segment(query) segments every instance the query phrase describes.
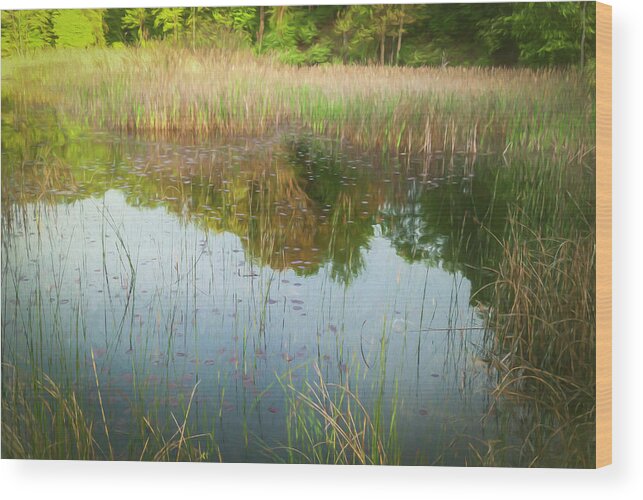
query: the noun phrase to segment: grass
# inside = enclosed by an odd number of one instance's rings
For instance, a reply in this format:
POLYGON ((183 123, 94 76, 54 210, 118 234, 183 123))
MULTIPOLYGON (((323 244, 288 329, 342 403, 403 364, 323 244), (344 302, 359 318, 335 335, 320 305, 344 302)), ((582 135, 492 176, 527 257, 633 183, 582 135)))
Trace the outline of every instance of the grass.
POLYGON ((532 426, 520 448, 527 466, 545 465, 547 459, 558 452, 564 457, 563 466, 592 467, 594 463, 596 319, 595 289, 595 222, 594 165, 588 162, 579 168, 545 159, 536 171, 530 166, 513 166, 518 178, 512 182, 517 187, 516 202, 510 209, 503 238, 497 242, 495 278, 491 284, 489 326, 487 347, 490 358, 500 374, 495 393, 499 400, 515 400, 527 403, 528 415, 524 418, 532 426), (526 191, 522 185, 538 188, 526 191))
MULTIPOLYGON (((110 438, 110 431, 98 386, 100 412, 96 415, 91 409, 86 393, 81 394, 74 390, 66 389, 42 372, 31 388, 20 381, 26 378, 23 374, 19 377, 15 366, 3 365, 2 410, 2 457, 12 459, 75 460, 135 460, 158 461, 200 461, 209 456, 202 448, 204 442, 211 440, 211 436, 204 434, 190 434, 188 423, 192 402, 197 386, 193 388, 187 407, 182 415, 172 417, 175 428, 171 432, 154 423, 150 414, 137 415, 131 426, 139 431, 134 435, 129 436, 130 446, 114 452, 110 438)), ((223 461, 220 454, 208 459, 223 461)))
MULTIPOLYGON (((355 390, 351 388, 347 377, 342 384, 327 382, 318 365, 314 366, 315 381, 305 381, 303 388, 297 389, 293 384, 292 379, 279 380, 286 396, 288 410, 287 421, 287 430, 288 442, 282 445, 267 447, 267 456, 273 460, 294 463, 360 465, 400 465, 400 448, 397 440, 396 401, 392 401, 392 410, 387 426, 383 421, 384 411, 381 399, 368 409, 355 390)), ((383 377, 378 383, 384 384, 383 377)))
POLYGON ((493 323, 493 352, 496 365, 500 367, 501 376, 496 389, 497 396, 529 401, 538 426, 547 427, 528 437, 539 442, 524 442, 530 449, 531 465, 536 465, 548 455, 545 450, 550 447, 563 450, 568 464, 583 467, 592 467, 594 462, 595 382, 595 283, 594 252, 595 238, 592 232, 581 234, 574 240, 569 236, 552 238, 526 228, 514 219, 510 223, 513 230, 528 232, 529 235, 505 243, 494 295, 496 314, 493 323))
POLYGON ((75 460, 93 460, 104 456, 96 440, 94 425, 83 409, 75 392, 67 393, 47 376, 41 381, 37 381, 31 390, 21 384, 15 374, 15 368, 3 364, 2 409, 2 458, 56 459, 75 460))
POLYGON ((28 58, 13 58, 3 61, 3 94, 20 106, 47 104, 92 126, 131 132, 196 134, 229 136, 264 134, 288 124, 306 127, 315 133, 345 139, 366 148, 412 154, 441 154, 515 151, 552 153, 572 159, 593 149, 594 124, 591 89, 579 74, 566 70, 415 68, 328 65, 302 68, 286 66, 268 58, 258 58, 246 52, 213 50, 192 51, 159 46, 143 49, 63 51, 44 52, 28 58))
MULTIPOLYGON (((100 410, 98 416, 87 410, 88 405, 76 391, 65 389, 45 375, 30 389, 17 380, 15 367, 6 365, 4 369, 2 408, 2 457, 12 459, 82 460, 209 461, 225 461, 211 434, 194 434, 189 423, 190 412, 198 383, 194 386, 184 413, 178 417, 172 415, 175 431, 169 432, 154 424, 149 414, 142 414, 132 423, 138 434, 129 436, 129 446, 114 456, 102 400, 99 396, 100 410), (206 442, 213 444, 214 454, 207 451, 206 442)), ((272 446, 264 445, 268 457, 276 462, 334 464, 386 465, 399 464, 400 459, 396 441, 396 422, 394 413, 387 429, 375 421, 359 398, 346 383, 339 384, 326 383, 319 368, 314 367, 318 382, 306 382, 304 389, 298 390, 290 383, 279 380, 289 405, 287 421, 289 440, 287 445, 272 446)))

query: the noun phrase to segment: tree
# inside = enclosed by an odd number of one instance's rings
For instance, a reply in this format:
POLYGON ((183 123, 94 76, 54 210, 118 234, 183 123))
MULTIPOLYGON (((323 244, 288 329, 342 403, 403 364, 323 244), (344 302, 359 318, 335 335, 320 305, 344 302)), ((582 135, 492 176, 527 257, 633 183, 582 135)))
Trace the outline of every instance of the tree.
POLYGON ((392 5, 382 5, 380 6, 374 6, 374 12, 376 31, 380 39, 380 65, 385 65, 386 38, 389 35, 395 35, 396 6, 392 5))
POLYGON ((335 32, 341 35, 342 43, 340 52, 343 62, 346 63, 348 55, 348 37, 354 27, 351 17, 351 10, 349 9, 338 12, 337 18, 334 27, 335 32))
POLYGON ((103 22, 105 33, 105 41, 107 46, 122 46, 125 42, 134 37, 128 30, 124 30, 123 19, 127 9, 119 8, 110 8, 105 10, 103 16, 103 22))
POLYGON ((590 41, 594 39, 595 31, 595 9, 593 3, 589 8, 586 2, 548 2, 544 3, 524 3, 514 4, 513 11, 510 15, 500 19, 502 26, 511 33, 520 50, 520 61, 526 64, 539 66, 546 65, 558 65, 575 64, 579 62, 582 67, 585 62, 585 53, 590 41))
POLYGON ((178 43, 179 36, 184 27, 183 18, 185 8, 159 8, 161 9, 156 9, 155 14, 154 27, 160 27, 163 33, 172 32, 175 43, 178 43))
POLYGON ((53 30, 56 47, 65 47, 84 48, 95 45, 104 46, 105 42, 103 22, 103 9, 66 9, 56 11, 53 15, 53 30))
POLYGON ((342 47, 341 51, 344 62, 358 60, 356 61, 365 62, 371 59, 373 52, 378 46, 375 38, 372 20, 372 6, 364 5, 350 5, 337 15, 337 19, 335 25, 335 32, 341 34, 342 38, 342 47))
POLYGON ((282 62, 295 65, 318 64, 329 61, 331 57, 331 48, 329 40, 320 36, 319 30, 314 17, 307 8, 283 7, 275 7, 270 9, 268 25, 270 29, 263 38, 262 49, 276 54, 282 62))
POLYGON ((52 24, 51 19, 51 11, 43 10, 24 10, 20 11, 2 11, 2 53, 8 55, 15 53, 22 55, 31 50, 44 48, 51 45, 53 40, 52 24))
POLYGON ((123 27, 130 29, 136 30, 139 45, 144 46, 148 40, 149 32, 149 24, 152 18, 152 14, 151 10, 143 8, 135 8, 131 9, 126 9, 125 14, 122 20, 123 27))
POLYGON ((259 51, 261 51, 262 47, 263 38, 265 27, 265 7, 260 5, 259 10, 259 16, 260 18, 259 23, 259 27, 257 35, 257 40, 259 51))
POLYGON ((405 27, 415 22, 416 18, 413 16, 412 11, 414 5, 409 5, 401 4, 397 6, 394 15, 398 25, 397 32, 397 44, 395 56, 395 64, 399 66, 401 47, 402 49, 402 37, 405 32, 405 27))
POLYGON ((235 8, 216 8, 212 9, 212 17, 217 25, 224 27, 230 32, 235 32, 240 34, 244 39, 249 41, 251 38, 252 28, 255 22, 257 8, 253 7, 237 7, 235 8))
POLYGON ((338 16, 334 30, 342 35, 343 52, 348 52, 351 59, 356 58, 364 60, 373 59, 378 60, 381 65, 385 65, 386 45, 386 37, 395 35, 399 37, 399 31, 395 31, 398 23, 397 12, 400 6, 394 5, 353 5, 338 16), (345 42, 350 33, 352 36, 346 48, 345 42))
POLYGON ((324 63, 336 58, 347 64, 351 62, 423 66, 449 62, 456 65, 524 65, 537 66, 575 65, 583 69, 595 56, 595 7, 590 2, 531 3, 434 4, 323 6, 188 8, 2 11, 2 51, 3 55, 22 54, 48 46, 81 47, 137 43, 143 47, 151 38, 165 38, 177 44, 184 34, 193 47, 216 44, 231 50, 254 45, 257 53, 270 52, 286 63, 299 65, 324 63))
POLYGON ((191 7, 189 11, 187 20, 187 24, 190 28, 191 34, 191 40, 192 50, 194 51, 196 47, 196 37, 198 18, 199 16, 205 8, 203 7, 191 7))

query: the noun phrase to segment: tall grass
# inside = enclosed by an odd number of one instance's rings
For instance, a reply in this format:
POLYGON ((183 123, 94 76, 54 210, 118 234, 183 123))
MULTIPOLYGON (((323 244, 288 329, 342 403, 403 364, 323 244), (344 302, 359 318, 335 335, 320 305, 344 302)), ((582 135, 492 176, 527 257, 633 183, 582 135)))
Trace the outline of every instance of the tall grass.
POLYGON ((246 52, 211 50, 191 51, 159 46, 145 49, 62 51, 46 52, 26 58, 14 58, 3 61, 3 95, 20 106, 48 104, 91 125, 125 131, 219 135, 262 134, 287 124, 307 127, 314 132, 349 140, 364 147, 396 152, 432 154, 499 152, 510 150, 555 152, 570 158, 585 154, 593 145, 594 126, 591 90, 580 75, 566 70, 419 68, 332 65, 300 68, 283 65, 271 59, 258 58, 246 52))
POLYGON ((593 452, 595 412, 595 270, 594 266, 595 238, 593 234, 579 234, 576 240, 568 235, 552 238, 526 228, 514 219, 510 230, 530 232, 519 239, 503 243, 503 256, 495 283, 492 351, 495 365, 500 369, 500 377, 495 392, 498 397, 527 402, 534 427, 522 444, 532 466, 556 454, 551 450, 560 450, 567 466, 593 467, 593 452))
POLYGON ((94 424, 84 410, 75 393, 65 391, 47 376, 41 381, 36 381, 34 387, 28 388, 20 382, 15 374, 15 368, 3 365, 2 404, 2 458, 9 458, 88 460, 92 460, 103 456, 102 451, 96 440, 94 424))
POLYGON ((529 416, 524 418, 533 425, 521 446, 527 465, 552 465, 551 457, 564 457, 558 465, 582 467, 592 467, 594 463, 596 319, 595 302, 595 199, 593 164, 586 169, 571 168, 567 163, 543 163, 538 170, 525 175, 532 180, 517 190, 519 203, 513 204, 506 225, 505 236, 501 241, 495 280, 492 284, 489 347, 493 361, 499 372, 499 380, 495 392, 498 397, 527 403, 529 416), (537 181, 543 183, 542 189, 529 190, 537 181))
POLYGON ((135 460, 158 461, 199 461, 204 459, 222 461, 221 454, 210 457, 203 451, 204 444, 212 440, 212 436, 201 434, 192 434, 188 424, 192 400, 196 390, 195 386, 183 415, 173 416, 174 429, 156 424, 149 414, 150 409, 135 416, 131 426, 135 431, 129 438, 129 446, 119 448, 115 454, 109 437, 110 431, 100 398, 99 412, 93 411, 85 393, 66 388, 42 372, 32 377, 33 385, 25 385, 24 380, 30 378, 18 373, 16 366, 5 364, 3 368, 2 401, 2 458, 18 459, 73 460, 135 460))
POLYGON ((288 442, 281 446, 268 448, 269 456, 276 460, 284 460, 291 463, 341 464, 348 465, 395 465, 400 463, 400 450, 397 442, 396 401, 392 404, 393 410, 385 425, 381 399, 373 407, 368 409, 355 390, 349 386, 348 378, 341 384, 330 383, 325 380, 319 367, 315 365, 314 369, 316 381, 306 381, 302 389, 295 388, 290 380, 280 381, 285 392, 288 409, 287 424, 288 442))

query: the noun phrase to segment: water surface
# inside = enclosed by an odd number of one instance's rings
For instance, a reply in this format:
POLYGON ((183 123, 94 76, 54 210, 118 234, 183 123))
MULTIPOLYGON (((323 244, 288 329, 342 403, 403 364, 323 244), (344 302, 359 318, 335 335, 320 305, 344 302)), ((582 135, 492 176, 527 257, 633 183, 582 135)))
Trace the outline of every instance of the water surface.
POLYGON ((3 226, 2 335, 3 361, 26 371, 38 369, 84 396, 96 417, 100 413, 92 357, 95 361, 116 458, 126 458, 141 414, 170 431, 189 408, 189 428, 212 437, 217 446, 204 445, 204 459, 232 461, 270 461, 283 459, 293 401, 287 395, 314 385, 320 374, 328 384, 347 384, 368 410, 379 410, 385 423, 394 416, 402 464, 471 464, 471 444, 483 448, 501 433, 490 394, 495 374, 483 357, 486 309, 484 285, 493 278, 485 269, 494 251, 480 235, 504 224, 504 205, 496 190, 503 159, 491 156, 416 159, 367 154, 343 142, 320 138, 300 130, 283 130, 269 137, 202 140, 171 138, 149 140, 80 130, 62 130, 42 122, 27 135, 3 128, 3 226))

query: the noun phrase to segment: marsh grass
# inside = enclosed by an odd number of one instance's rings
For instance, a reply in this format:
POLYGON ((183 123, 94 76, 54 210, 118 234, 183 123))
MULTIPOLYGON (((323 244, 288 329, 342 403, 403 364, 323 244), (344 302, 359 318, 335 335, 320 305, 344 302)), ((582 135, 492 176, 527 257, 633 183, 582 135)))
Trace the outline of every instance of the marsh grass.
POLYGON ((552 456, 551 449, 563 449, 568 466, 592 467, 595 413, 595 354, 596 350, 594 296, 594 238, 591 234, 579 235, 578 239, 546 238, 513 221, 513 229, 530 232, 530 238, 505 243, 494 295, 496 308, 492 349, 494 362, 499 369, 500 376, 495 392, 498 397, 527 402, 534 426, 522 445, 522 454, 530 458, 529 465, 537 465, 548 456, 552 456))
POLYGON ((58 459, 75 460, 93 460, 101 457, 102 451, 95 437, 95 429, 92 419, 86 413, 75 392, 67 391, 48 377, 35 381, 33 387, 28 387, 18 380, 15 367, 3 364, 2 405, 2 458, 58 459))
POLYGON ((3 93, 21 112, 33 105, 48 105, 89 125, 123 131, 229 136, 266 134, 290 123, 309 128, 313 133, 345 139, 366 148, 412 154, 473 154, 489 152, 524 151, 554 152, 569 159, 584 155, 593 148, 594 125, 591 88, 573 70, 552 70, 457 68, 417 68, 333 65, 309 67, 289 67, 266 57, 259 58, 242 51, 201 50, 196 52, 160 46, 145 49, 58 51, 3 61, 3 93))
POLYGON ((112 448, 109 425, 100 397, 98 409, 92 410, 90 402, 76 390, 66 389, 44 373, 30 386, 24 384, 25 375, 18 377, 17 368, 10 365, 3 365, 2 406, 2 457, 16 459, 73 460, 134 460, 157 461, 223 461, 218 447, 209 434, 193 434, 188 426, 192 403, 197 387, 193 388, 186 408, 179 415, 171 414, 171 424, 162 426, 156 423, 149 411, 135 415, 130 427, 136 431, 129 437, 129 446, 120 448, 116 453, 112 448), (212 455, 209 448, 216 450, 212 455))
POLYGON ((504 237, 496 242, 499 250, 496 278, 491 284, 491 296, 487 345, 488 354, 499 375, 495 393, 498 398, 494 409, 503 407, 500 400, 513 400, 525 405, 522 420, 531 425, 520 448, 520 456, 526 466, 553 465, 572 467, 592 467, 594 463, 596 319, 595 302, 595 206, 593 164, 573 168, 565 164, 544 162, 537 173, 522 173, 530 180, 529 187, 543 182, 543 187, 530 192, 519 187, 520 206, 513 204, 506 225, 504 237), (565 460, 549 462, 558 452, 565 460))
MULTIPOLYGON (((297 389, 288 378, 279 381, 285 393, 288 412, 286 425, 288 442, 277 446, 266 446, 267 455, 274 460, 290 463, 339 464, 348 465, 394 465, 400 463, 400 451, 397 439, 396 400, 392 402, 392 413, 386 416, 381 399, 368 407, 361 399, 356 389, 349 384, 348 376, 342 383, 331 383, 326 380, 317 364, 313 366, 314 380, 304 382, 303 387, 297 389)), ((379 383, 384 383, 382 378, 379 383)))

